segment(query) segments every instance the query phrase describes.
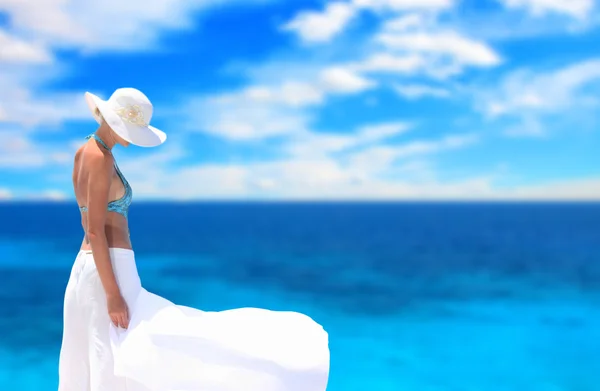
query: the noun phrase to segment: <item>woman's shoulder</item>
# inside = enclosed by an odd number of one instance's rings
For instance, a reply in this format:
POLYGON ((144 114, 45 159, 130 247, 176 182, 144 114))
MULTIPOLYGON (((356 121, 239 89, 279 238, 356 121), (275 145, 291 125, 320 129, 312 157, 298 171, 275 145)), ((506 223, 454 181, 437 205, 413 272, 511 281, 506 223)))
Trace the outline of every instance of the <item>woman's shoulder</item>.
POLYGON ((87 169, 95 171, 100 170, 111 170, 114 164, 114 159, 111 153, 106 152, 98 148, 93 148, 91 145, 85 144, 79 147, 75 153, 74 159, 76 164, 79 163, 87 169))

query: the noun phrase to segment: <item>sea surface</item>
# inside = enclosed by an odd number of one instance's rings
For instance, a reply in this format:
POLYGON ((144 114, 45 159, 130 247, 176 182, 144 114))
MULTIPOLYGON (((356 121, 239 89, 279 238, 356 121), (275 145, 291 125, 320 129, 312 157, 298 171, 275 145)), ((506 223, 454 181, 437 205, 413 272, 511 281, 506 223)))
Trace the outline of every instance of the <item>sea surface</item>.
MULTIPOLYGON (((306 312, 329 332, 331 356, 329 391, 599 391, 600 383, 600 204, 536 203, 193 203, 137 203, 130 209, 131 234, 142 283, 147 289, 176 303, 213 311, 247 306, 306 312)), ((82 238, 79 211, 74 203, 6 203, 0 206, 0 391, 48 391, 57 389, 57 367, 62 331, 62 303, 65 286, 82 238)))

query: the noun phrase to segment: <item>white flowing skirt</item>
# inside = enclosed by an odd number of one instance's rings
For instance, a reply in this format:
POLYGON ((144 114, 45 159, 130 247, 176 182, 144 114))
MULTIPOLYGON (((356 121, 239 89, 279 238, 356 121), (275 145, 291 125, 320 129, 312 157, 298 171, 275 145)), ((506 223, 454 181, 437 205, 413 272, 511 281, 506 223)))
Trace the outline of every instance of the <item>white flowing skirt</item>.
MULTIPOLYGON (((106 327, 107 333, 95 333, 97 340, 99 335, 106 335, 107 349, 112 356, 113 377, 129 380, 123 388, 128 390, 179 391, 325 391, 327 385, 329 369, 328 335, 321 326, 307 316, 296 312, 274 311, 256 308, 242 308, 216 312, 208 312, 175 304, 144 289, 139 281, 133 250, 111 249, 111 257, 118 283, 129 307, 130 321, 128 330, 114 327, 106 315, 104 326, 97 318, 80 327, 106 327)), ((82 269, 92 269, 83 279, 97 279, 96 286, 100 285, 91 253, 84 253, 77 257, 83 264, 82 269)), ((66 334, 61 351, 61 384, 70 371, 64 368, 69 361, 69 343, 65 344, 66 334)), ((65 302, 65 334, 68 331, 67 301, 68 287, 65 302)), ((97 298, 91 302, 103 303, 105 312, 106 302, 97 298)), ((80 297, 91 294, 78 292, 80 297)), ((63 389, 68 390, 66 378, 63 389)), ((104 293, 96 289, 96 296, 104 293)), ((79 284, 75 280, 75 293, 79 284)), ((109 380, 100 384, 113 384, 109 380)), ((106 373, 97 376, 111 376, 106 373)), ((94 368, 90 368, 93 377, 94 368)))

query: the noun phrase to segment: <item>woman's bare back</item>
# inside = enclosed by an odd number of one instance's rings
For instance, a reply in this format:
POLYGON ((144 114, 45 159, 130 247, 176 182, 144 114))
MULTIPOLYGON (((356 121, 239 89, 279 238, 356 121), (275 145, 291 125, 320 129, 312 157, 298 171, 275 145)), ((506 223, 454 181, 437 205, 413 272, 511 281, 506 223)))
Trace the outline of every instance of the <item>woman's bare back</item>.
MULTIPOLYGON (((72 179, 76 200, 79 207, 88 207, 88 201, 90 198, 88 193, 90 178, 90 172, 94 169, 96 174, 110 176, 110 187, 108 191, 108 201, 119 199, 125 194, 125 188, 114 167, 114 158, 111 153, 100 146, 97 142, 92 139, 79 148, 75 155, 72 179)), ((103 206, 106 211, 105 224, 105 231, 108 247, 132 249, 131 245, 127 219, 121 214, 106 210, 108 206, 108 202, 103 206)), ((84 232, 84 238, 81 247, 82 250, 92 250, 87 233, 88 221, 88 213, 85 211, 81 211, 81 221, 84 232)))

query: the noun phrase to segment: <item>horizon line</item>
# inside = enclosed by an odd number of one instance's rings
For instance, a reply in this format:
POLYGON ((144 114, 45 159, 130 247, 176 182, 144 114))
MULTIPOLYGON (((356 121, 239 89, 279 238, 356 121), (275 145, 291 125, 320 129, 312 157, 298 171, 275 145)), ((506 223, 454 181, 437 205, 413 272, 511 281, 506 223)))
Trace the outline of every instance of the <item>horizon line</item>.
MULTIPOLYGON (((265 199, 251 198, 247 199, 235 198, 226 198, 220 199, 216 198, 180 199, 137 199, 134 204, 188 204, 211 203, 318 203, 368 203, 372 204, 383 203, 571 203, 600 204, 600 198, 596 199, 582 199, 566 198, 562 199, 536 198, 436 198, 412 199, 414 198, 382 199, 371 199, 367 198, 359 199, 339 198, 341 199, 326 198, 304 199, 265 199)), ((50 203, 57 204, 76 204, 75 199, 28 198, 15 198, 11 199, 0 199, 0 204, 50 203)))

